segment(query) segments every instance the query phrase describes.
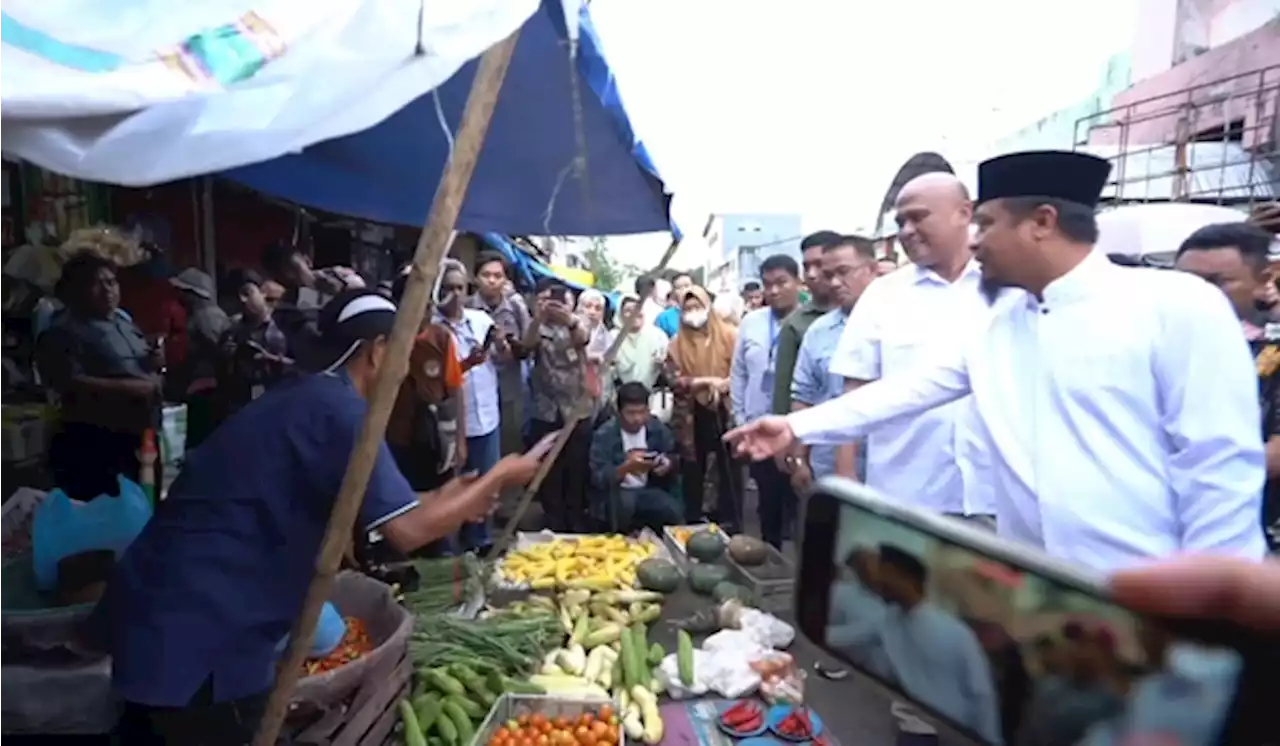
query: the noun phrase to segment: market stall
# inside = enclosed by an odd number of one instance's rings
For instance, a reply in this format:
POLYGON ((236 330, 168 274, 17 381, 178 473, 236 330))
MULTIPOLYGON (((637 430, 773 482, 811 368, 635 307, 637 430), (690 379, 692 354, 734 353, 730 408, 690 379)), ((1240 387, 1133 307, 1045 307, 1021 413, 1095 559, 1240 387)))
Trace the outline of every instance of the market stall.
POLYGON ((400 737, 407 745, 429 744, 499 746, 550 744, 610 745, 623 742, 727 744, 762 734, 797 743, 890 742, 892 729, 888 702, 879 696, 865 698, 865 686, 850 676, 834 681, 817 676, 812 666, 821 654, 797 636, 788 621, 793 567, 782 555, 747 537, 728 538, 713 527, 669 527, 662 537, 646 531, 637 537, 524 534, 490 567, 456 565, 433 584, 405 593, 404 604, 416 620, 408 651, 415 671, 411 694, 401 705, 400 737), (457 615, 458 604, 481 584, 488 588, 487 604, 474 621, 457 615), (774 568, 781 577, 761 587, 759 576, 774 568))

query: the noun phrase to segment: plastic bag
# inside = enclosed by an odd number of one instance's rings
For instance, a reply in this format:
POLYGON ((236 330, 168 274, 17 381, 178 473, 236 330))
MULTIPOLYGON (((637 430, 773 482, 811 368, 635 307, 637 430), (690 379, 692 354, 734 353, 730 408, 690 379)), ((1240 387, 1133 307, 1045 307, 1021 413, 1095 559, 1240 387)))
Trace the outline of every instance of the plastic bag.
MULTIPOLYGON (((319 615, 308 654, 309 659, 324 658, 334 651, 341 642, 346 632, 346 623, 334 605, 330 602, 325 602, 319 615)), ((286 650, 291 635, 285 635, 277 645, 275 651, 277 656, 282 655, 286 650)))
POLYGON ((770 704, 783 703, 797 705, 804 703, 804 685, 806 673, 796 665, 792 655, 774 651, 758 657, 750 663, 751 667, 760 677, 759 691, 762 698, 770 704))
POLYGON ((123 476, 118 476, 118 497, 102 496, 88 502, 73 501, 60 489, 52 490, 36 510, 32 527, 33 570, 37 587, 40 591, 50 591, 56 586, 58 562, 67 557, 93 551, 110 550, 119 558, 141 531, 152 515, 152 505, 139 485, 123 476))

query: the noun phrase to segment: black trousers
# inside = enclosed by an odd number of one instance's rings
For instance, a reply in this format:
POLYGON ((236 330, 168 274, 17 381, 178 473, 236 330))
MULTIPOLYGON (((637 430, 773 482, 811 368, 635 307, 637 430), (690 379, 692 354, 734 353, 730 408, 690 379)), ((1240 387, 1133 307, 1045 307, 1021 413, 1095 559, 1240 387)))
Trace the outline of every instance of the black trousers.
MULTIPOLYGON (((589 471, 587 467, 595 418, 589 418, 578 424, 539 488, 537 498, 543 509, 547 528, 557 532, 590 532, 593 525, 588 510, 589 471)), ((563 421, 549 422, 534 418, 529 423, 529 446, 537 443, 541 438, 563 426, 563 421)))
POLYGON ((212 681, 203 686, 185 707, 155 707, 126 701, 116 731, 116 742, 122 746, 245 746, 250 743, 265 712, 270 690, 238 699, 214 703, 212 696, 212 681))
POLYGON ((713 519, 723 528, 731 533, 741 532, 743 522, 743 483, 740 465, 731 457, 722 439, 729 414, 722 407, 714 409, 695 403, 692 411, 695 458, 683 461, 682 474, 685 520, 691 524, 701 522, 705 498, 705 479, 709 457, 714 453, 717 468, 718 488, 713 519))
POLYGON ((762 538, 774 547, 781 548, 783 542, 790 532, 790 524, 795 518, 797 498, 788 475, 782 472, 773 459, 770 458, 750 464, 750 472, 756 483, 757 493, 757 506, 762 538))

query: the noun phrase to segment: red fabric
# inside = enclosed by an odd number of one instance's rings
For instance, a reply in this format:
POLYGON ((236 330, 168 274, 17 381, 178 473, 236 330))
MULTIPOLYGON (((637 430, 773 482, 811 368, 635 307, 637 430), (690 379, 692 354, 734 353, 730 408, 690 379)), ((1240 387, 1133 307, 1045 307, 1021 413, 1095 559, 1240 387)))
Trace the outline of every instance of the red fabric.
POLYGON ((126 271, 119 274, 121 305, 130 315, 134 322, 147 337, 163 336, 165 340, 165 355, 166 365, 171 368, 184 362, 187 350, 187 315, 177 296, 177 292, 167 280, 126 271))

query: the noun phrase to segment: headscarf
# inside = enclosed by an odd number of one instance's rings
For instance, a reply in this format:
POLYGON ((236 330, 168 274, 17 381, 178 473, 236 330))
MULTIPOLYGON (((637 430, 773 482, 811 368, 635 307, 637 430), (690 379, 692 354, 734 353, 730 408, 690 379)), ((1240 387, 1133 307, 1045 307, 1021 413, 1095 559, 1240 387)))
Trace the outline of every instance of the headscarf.
POLYGON ((729 376, 737 332, 714 311, 708 294, 702 287, 694 286, 687 290, 685 297, 692 295, 699 299, 708 312, 707 324, 701 329, 692 328, 682 323, 677 334, 669 346, 669 353, 683 376, 724 378, 729 376))
MULTIPOLYGON (((588 288, 579 295, 577 301, 576 310, 582 318, 585 323, 592 324, 593 329, 596 324, 587 317, 584 309, 588 300, 595 300, 599 302, 603 308, 607 310, 608 304, 604 295, 599 291, 592 288, 588 288)), ((603 319, 602 319, 599 325, 603 325, 603 319)))

